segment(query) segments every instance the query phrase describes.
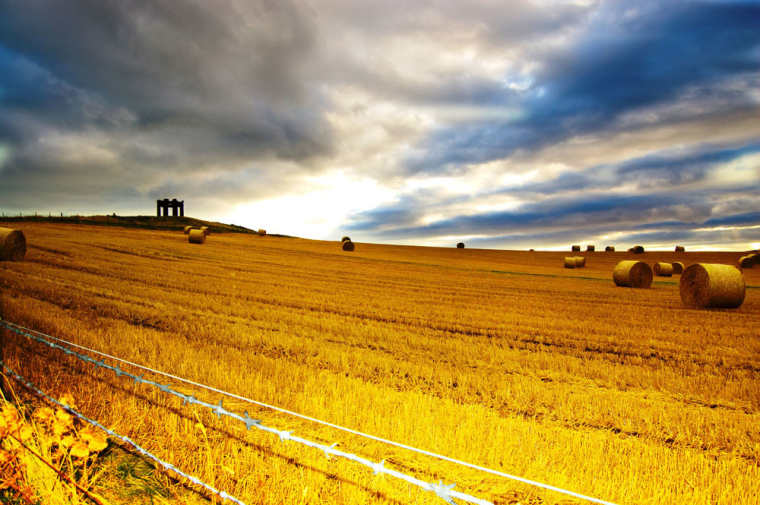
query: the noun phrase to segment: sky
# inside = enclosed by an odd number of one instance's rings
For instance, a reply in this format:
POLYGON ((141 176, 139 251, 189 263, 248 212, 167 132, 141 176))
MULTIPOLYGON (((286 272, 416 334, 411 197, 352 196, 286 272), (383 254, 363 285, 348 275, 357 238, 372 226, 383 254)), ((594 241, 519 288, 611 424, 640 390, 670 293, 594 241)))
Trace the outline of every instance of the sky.
POLYGON ((151 215, 159 198, 184 199, 187 215, 309 238, 406 244, 514 249, 563 249, 574 243, 671 249, 677 243, 692 249, 760 249, 760 1, 531 1, 193 0, 0 0, 0 211, 7 213, 151 215))

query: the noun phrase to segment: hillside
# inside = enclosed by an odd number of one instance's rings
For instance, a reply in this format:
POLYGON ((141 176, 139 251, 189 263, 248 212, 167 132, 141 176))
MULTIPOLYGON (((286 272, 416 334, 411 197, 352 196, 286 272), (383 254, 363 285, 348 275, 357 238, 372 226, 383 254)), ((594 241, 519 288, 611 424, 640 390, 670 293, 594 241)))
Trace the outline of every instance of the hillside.
POLYGON ((20 223, 47 223, 114 226, 128 228, 136 228, 154 230, 181 230, 188 225, 197 227, 206 226, 214 233, 256 233, 256 230, 252 230, 242 226, 198 219, 190 217, 127 216, 109 215, 74 216, 60 216, 26 215, 28 216, 4 217, 0 218, 0 221, 4 221, 9 226, 16 226, 20 223))
MULTIPOLYGON (((638 290, 614 287, 611 269, 620 260, 736 263, 738 252, 575 253, 588 257, 586 269, 562 269, 564 253, 393 246, 358 243, 355 252, 342 252, 338 243, 300 239, 278 240, 245 233, 212 234, 204 245, 189 244, 181 231, 26 221, 9 223, 25 231, 30 248, 24 262, 0 262, 4 317, 19 324, 185 378, 351 428, 621 504, 747 504, 760 494, 760 338, 760 267, 744 271, 749 288, 743 306, 734 310, 696 310, 683 307, 678 292, 678 277, 658 277, 652 289, 638 290)), ((6 331, 6 362, 55 397, 70 392, 82 411, 199 478, 251 504, 310 503, 441 504, 434 494, 347 461, 246 426, 89 364, 6 331)), ((563 504, 586 502, 368 440, 227 397, 223 407, 281 429, 353 453, 430 482, 456 483, 456 489, 496 503, 563 504)), ((175 390, 216 405, 222 396, 169 380, 175 390)), ((166 381, 143 370, 129 368, 128 372, 166 381)), ((180 489, 176 481, 165 480, 167 489, 180 489)))

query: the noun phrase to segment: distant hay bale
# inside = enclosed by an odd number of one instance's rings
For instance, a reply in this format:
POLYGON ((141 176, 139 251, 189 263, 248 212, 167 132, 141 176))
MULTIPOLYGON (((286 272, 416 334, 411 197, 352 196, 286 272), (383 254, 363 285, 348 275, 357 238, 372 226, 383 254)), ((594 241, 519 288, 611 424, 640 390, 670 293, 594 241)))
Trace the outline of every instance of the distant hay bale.
POLYGON ((576 268, 576 257, 565 257, 564 260, 564 268, 572 269, 576 268))
POLYGON ((202 231, 204 235, 207 236, 210 234, 209 228, 206 226, 201 226, 200 229, 201 233, 202 231))
POLYGON ((615 247, 613 246, 606 246, 605 248, 605 252, 615 252, 615 247))
POLYGON ((206 234, 203 230, 199 229, 191 229, 188 235, 188 239, 189 243, 199 244, 203 244, 206 238, 206 234))
POLYGON ((575 256, 576 268, 584 268, 586 265, 586 258, 584 257, 577 256, 576 258, 575 256))
POLYGON ((579 245, 572 245, 571 248, 571 252, 580 252, 581 248, 581 246, 579 245))
POLYGON ((529 252, 533 252, 536 250, 532 248, 531 249, 530 247, 529 252))
POLYGON ((743 275, 740 270, 731 265, 717 264, 694 264, 686 268, 681 276, 680 285, 680 293, 682 301, 687 307, 708 308, 737 308, 743 303, 745 296, 745 283, 743 275))
POLYGON ((350 241, 351 241, 350 237, 346 236, 343 236, 341 240, 341 242, 350 241))
POLYGON ((645 252, 644 247, 640 245, 637 245, 627 250, 630 252, 636 254, 641 254, 645 252))
POLYGON ((260 236, 266 236, 267 233, 265 229, 258 229, 257 234, 260 236))
POLYGON ((184 227, 184 234, 188 235, 190 231, 193 227, 190 225, 184 227))
POLYGON ((751 268, 758 263, 758 258, 760 257, 756 254, 749 254, 751 255, 746 255, 739 258, 739 265, 741 269, 751 268))
POLYGON ((17 230, 5 228, 0 228, 0 261, 22 261, 26 252, 26 241, 24 233, 20 230, 17 230))
POLYGON ((595 245, 587 245, 587 247, 586 251, 589 252, 594 252, 595 250, 595 245))
POLYGON ((354 243, 349 240, 342 242, 342 250, 345 251, 354 251, 355 248, 354 243))
POLYGON ((671 263, 662 262, 658 262, 654 264, 653 271, 656 276, 662 276, 669 277, 673 275, 674 269, 671 263))
POLYGON ((465 244, 462 242, 458 242, 460 243, 457 243, 456 247, 462 249, 460 248, 465 248, 465 244))
POLYGON ((673 274, 682 274, 682 273, 685 267, 683 262, 673 262, 672 264, 673 270, 673 274))
POLYGON ((675 252, 680 253, 685 252, 685 248, 684 246, 676 245, 675 248, 675 252))
POLYGON ((618 263, 613 270, 613 281, 618 286, 637 288, 649 288, 652 282, 653 274, 651 267, 646 263, 642 261, 630 260, 625 260, 618 263))

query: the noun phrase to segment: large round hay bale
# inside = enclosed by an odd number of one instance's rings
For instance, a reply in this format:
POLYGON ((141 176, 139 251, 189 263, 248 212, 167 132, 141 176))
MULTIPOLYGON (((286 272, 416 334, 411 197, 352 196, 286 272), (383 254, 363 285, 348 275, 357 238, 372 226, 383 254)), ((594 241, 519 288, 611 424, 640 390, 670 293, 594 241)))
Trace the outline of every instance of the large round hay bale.
POLYGON ((645 252, 644 247, 640 245, 637 245, 633 247, 629 249, 628 248, 628 252, 631 252, 635 254, 641 254, 645 252))
POLYGON ((653 271, 656 276, 663 276, 668 277, 672 276, 674 269, 671 263, 662 262, 658 262, 654 264, 653 271))
POLYGON ((266 236, 267 233, 265 229, 258 229, 257 234, 260 236, 266 236))
POLYGON ((564 268, 567 268, 572 269, 576 268, 576 257, 565 257, 564 260, 564 268))
POLYGON ((202 226, 201 225, 200 230, 206 236, 208 236, 210 233, 208 226, 202 226))
POLYGON ((351 241, 350 237, 346 236, 343 236, 341 240, 341 242, 350 241, 351 241))
POLYGON ((183 232, 184 230, 184 234, 188 235, 190 231, 193 227, 190 225, 186 226, 185 225, 183 232))
POLYGON ((203 244, 206 238, 206 234, 203 230, 199 229, 191 229, 188 235, 188 239, 189 243, 199 244, 203 244))
POLYGON ((26 241, 24 233, 20 230, 4 228, 0 228, 0 261, 22 261, 26 252, 26 241))
POLYGON ((673 262, 672 264, 673 270, 673 274, 682 274, 682 273, 685 267, 683 262, 673 262))
POLYGON ((637 288, 649 288, 652 282, 653 274, 651 267, 646 263, 642 261, 630 260, 625 260, 618 263, 613 270, 613 281, 618 286, 637 288))
POLYGON ((457 243, 456 247, 459 248, 465 248, 465 244, 462 242, 458 242, 460 243, 457 243))
POLYGON ((743 303, 745 296, 745 283, 743 275, 740 270, 731 265, 717 264, 694 264, 686 268, 681 276, 680 285, 680 293, 683 304, 690 307, 705 308, 711 307, 720 308, 737 308, 743 303))
POLYGON ((571 252, 580 252, 581 248, 581 246, 579 245, 572 245, 571 248, 571 252))
POLYGON ((595 250, 595 245, 587 245, 587 247, 586 251, 589 252, 594 252, 595 250))
POLYGON ((576 268, 584 268, 586 265, 586 258, 577 256, 576 258, 575 256, 576 268))
POLYGON ((756 264, 755 255, 747 255, 740 257, 738 263, 741 269, 751 268, 756 264))
POLYGON ((675 248, 675 252, 680 253, 685 252, 685 248, 684 246, 676 245, 675 248))
POLYGON ((605 252, 615 252, 615 247, 613 246, 606 246, 605 248, 605 252))
POLYGON ((347 241, 342 242, 342 250, 345 251, 354 251, 355 247, 354 243, 349 240, 347 241))

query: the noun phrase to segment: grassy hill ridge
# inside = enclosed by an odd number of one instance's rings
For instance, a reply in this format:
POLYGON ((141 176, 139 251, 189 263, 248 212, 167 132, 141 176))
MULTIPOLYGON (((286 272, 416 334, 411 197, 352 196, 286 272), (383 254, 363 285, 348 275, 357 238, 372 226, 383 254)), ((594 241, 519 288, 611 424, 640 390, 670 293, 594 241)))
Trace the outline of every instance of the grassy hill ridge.
MULTIPOLYGON (((99 215, 83 216, 75 215, 67 216, 35 215, 33 216, 6 216, 1 219, 5 222, 39 222, 85 224, 107 226, 116 226, 160 230, 183 230, 185 226, 207 226, 212 233, 257 233, 257 231, 239 225, 227 224, 190 217, 129 216, 109 215, 99 215)), ((276 234, 272 236, 287 236, 276 234)))

